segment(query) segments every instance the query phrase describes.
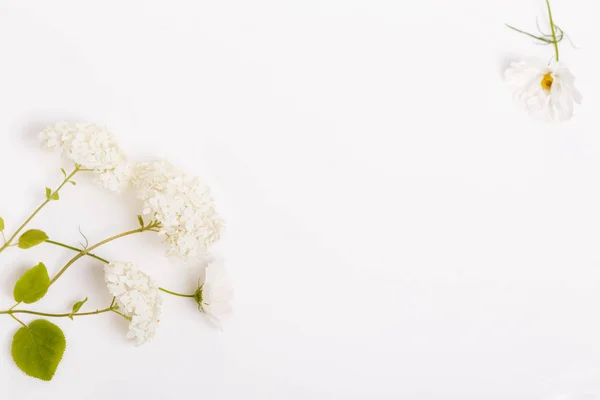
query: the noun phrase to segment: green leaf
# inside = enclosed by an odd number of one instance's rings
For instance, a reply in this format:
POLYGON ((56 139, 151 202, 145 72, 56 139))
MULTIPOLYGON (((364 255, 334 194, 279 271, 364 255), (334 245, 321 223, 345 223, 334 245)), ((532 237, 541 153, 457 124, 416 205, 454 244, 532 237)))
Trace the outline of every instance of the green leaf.
POLYGON ((58 192, 54 193, 52 193, 52 191, 50 188, 46 187, 46 198, 49 200, 59 200, 59 196, 58 192))
POLYGON ((84 300, 78 302, 73 305, 71 315, 69 315, 69 317, 72 321, 73 319, 73 314, 77 313, 81 308, 88 300, 87 296, 84 300))
POLYGON ((74 186, 75 186, 78 184, 74 181, 69 181, 70 184, 74 186))
POLYGON ((144 227, 144 223, 143 219, 141 215, 138 215, 137 217, 138 219, 139 224, 140 222, 141 227, 144 227))
POLYGON ((17 282, 14 288, 13 295, 16 302, 23 302, 27 304, 33 303, 41 299, 47 292, 50 284, 50 280, 47 269, 43 263, 39 263, 39 264, 25 272, 17 282))
POLYGON ((11 353, 16 364, 23 372, 32 377, 46 381, 50 381, 53 377, 66 349, 66 340, 62 331, 59 327, 48 321, 40 319, 32 322, 29 326, 21 328, 15 334, 13 340, 11 353))
POLYGON ((5 228, 5 224, 3 218, 0 217, 0 231, 3 231, 5 228))
POLYGON ((22 249, 28 249, 37 245, 45 241, 49 238, 46 233, 40 230, 34 230, 30 230, 26 232, 21 235, 18 241, 18 247, 22 249))
POLYGON ((67 177, 67 174, 64 168, 61 168, 61 171, 65 178, 67 177))

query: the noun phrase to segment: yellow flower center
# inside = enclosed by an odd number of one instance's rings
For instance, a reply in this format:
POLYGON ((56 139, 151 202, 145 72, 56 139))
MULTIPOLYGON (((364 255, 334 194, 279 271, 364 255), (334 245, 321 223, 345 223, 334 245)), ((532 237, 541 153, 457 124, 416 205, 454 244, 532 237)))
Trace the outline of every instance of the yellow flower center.
POLYGON ((554 79, 553 78, 550 73, 547 73, 543 78, 541 82, 541 84, 542 88, 548 91, 550 91, 552 87, 554 79))

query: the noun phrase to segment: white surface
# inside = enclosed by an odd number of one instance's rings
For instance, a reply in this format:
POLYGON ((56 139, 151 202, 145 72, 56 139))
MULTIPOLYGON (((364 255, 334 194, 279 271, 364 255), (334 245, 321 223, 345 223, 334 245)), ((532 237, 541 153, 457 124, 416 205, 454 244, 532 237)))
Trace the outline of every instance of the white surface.
MULTIPOLYGON (((535 31, 535 17, 546 23, 543 0, 433 0, 408 2, 395 0, 53 1, 4 0, 0 6, 0 166, 2 181, 0 212, 10 229, 22 221, 43 195, 43 188, 60 181, 59 159, 38 149, 35 134, 45 124, 63 119, 92 121, 109 125, 132 156, 142 159, 164 155, 207 179, 229 228, 217 252, 225 257, 236 288, 235 316, 221 333, 209 326, 191 303, 168 297, 158 338, 150 345, 136 348, 124 339, 126 327, 115 315, 59 321, 69 340, 63 363, 51 384, 24 377, 9 357, 10 338, 18 326, 6 315, 0 321, 0 398, 13 400, 130 399, 593 399, 600 395, 600 155, 597 17, 600 7, 596 0, 553 0, 556 20, 582 49, 562 45, 562 56, 575 72, 585 100, 570 123, 552 127, 532 121, 515 106, 500 74, 507 61, 519 56, 551 57, 552 51, 504 28, 505 21, 535 31)), ((79 225, 93 242, 136 225, 136 205, 91 186, 65 189, 65 193, 31 225, 76 245, 79 225)), ((111 244, 98 253, 114 259, 138 261, 165 285, 182 291, 193 288, 195 269, 166 262, 152 235, 111 244)), ((107 300, 98 263, 82 260, 35 309, 60 312, 82 297, 90 296, 89 307, 102 307, 107 300)), ((0 304, 8 308, 13 284, 22 271, 42 259, 55 272, 71 254, 55 248, 41 247, 25 252, 13 249, 0 255, 0 304)))

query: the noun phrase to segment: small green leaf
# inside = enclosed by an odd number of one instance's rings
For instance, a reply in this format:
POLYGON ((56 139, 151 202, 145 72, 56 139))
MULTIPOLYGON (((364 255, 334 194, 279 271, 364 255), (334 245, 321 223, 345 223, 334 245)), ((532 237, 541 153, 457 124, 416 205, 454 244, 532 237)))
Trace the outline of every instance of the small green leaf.
POLYGON ((141 227, 144 227, 144 223, 143 219, 141 215, 138 215, 137 217, 138 219, 139 224, 140 222, 141 227))
POLYGON ((70 184, 74 186, 76 186, 76 182, 74 181, 69 181, 70 184))
POLYGON ((78 302, 73 305, 71 315, 69 315, 69 317, 72 321, 73 319, 73 314, 77 313, 81 308, 88 300, 87 296, 84 300, 78 302))
POLYGON ((61 171, 65 178, 67 177, 67 174, 64 168, 61 168, 61 171))
POLYGON ((16 302, 23 302, 27 304, 30 304, 35 302, 42 298, 48 291, 50 280, 47 269, 43 263, 39 263, 39 264, 25 272, 17 282, 14 288, 13 295, 16 302))
POLYGON ((50 188, 46 188, 46 198, 49 200, 59 200, 59 196, 58 192, 52 193, 52 191, 50 188))
POLYGON ((46 233, 40 230, 34 230, 30 230, 26 232, 21 235, 18 241, 18 247, 22 249, 28 249, 37 245, 45 241, 49 238, 46 233))
POLYGON ((50 381, 53 377, 66 349, 66 340, 62 331, 59 327, 48 321, 40 319, 32 322, 29 326, 21 328, 15 334, 13 340, 11 353, 16 364, 23 372, 32 377, 46 381, 50 381))
POLYGON ((5 224, 3 218, 0 217, 0 231, 3 231, 5 228, 5 224))

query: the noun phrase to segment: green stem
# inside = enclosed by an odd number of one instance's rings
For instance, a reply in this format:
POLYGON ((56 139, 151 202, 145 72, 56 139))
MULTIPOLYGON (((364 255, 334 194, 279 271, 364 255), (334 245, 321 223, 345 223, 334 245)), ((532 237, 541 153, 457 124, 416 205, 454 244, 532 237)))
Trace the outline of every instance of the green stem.
POLYGON ((76 173, 80 171, 80 166, 76 165, 75 168, 71 174, 69 174, 56 190, 50 194, 50 195, 25 221, 15 232, 4 244, 0 249, 0 253, 10 246, 15 239, 20 233, 35 216, 51 201, 52 197, 56 194, 63 188, 65 184, 71 180, 76 173))
POLYGON ((551 40, 541 36, 537 36, 519 29, 510 25, 506 24, 505 24, 507 27, 517 32, 525 35, 548 44, 552 44, 554 42, 551 40))
MULTIPOLYGON (((76 247, 65 244, 64 243, 51 240, 46 240, 46 243, 51 244, 72 250, 79 253, 85 251, 76 247)), ((175 292, 159 287, 159 290, 174 296, 190 298, 194 298, 196 294, 182 294, 175 292)), ((107 264, 111 262, 99 256, 89 253, 84 254, 107 264)), ((88 251, 92 249, 90 248, 88 251)), ((150 230, 154 229, 147 229, 150 230)), ((114 298, 113 301, 114 303, 114 298)))
MULTIPOLYGON (((81 249, 59 242, 51 240, 46 240, 46 243, 52 244, 58 246, 78 252, 78 253, 83 251, 83 249, 81 249)), ((85 254, 88 256, 96 259, 107 264, 109 263, 109 261, 96 255, 89 253, 85 254)))
POLYGON ((0 315, 7 314, 14 318, 14 314, 27 314, 47 317, 51 317, 58 318, 65 317, 84 316, 95 315, 108 312, 115 311, 113 307, 108 308, 94 311, 95 312, 73 313, 63 313, 59 314, 51 313, 38 312, 29 310, 12 310, 0 311, 0 315))
POLYGON ((132 318, 125 315, 113 308, 112 307, 111 311, 116 314, 117 314, 126 319, 130 321, 132 320, 132 318))
POLYGON ((546 0, 549 16, 552 34, 555 51, 556 60, 558 63, 559 59, 559 52, 558 43, 556 35, 556 31, 551 8, 549 0, 546 0))
POLYGON ((11 313, 8 315, 24 327, 26 328, 28 326, 18 318, 11 313))
POLYGON ((182 294, 171 291, 168 290, 161 287, 158 289, 160 290, 171 295, 178 296, 178 297, 193 298, 195 297, 195 294, 187 295, 189 294, 182 294))
MULTIPOLYGON (((91 256, 91 252, 97 248, 101 247, 103 245, 123 237, 153 229, 156 225, 148 225, 140 228, 122 233, 108 238, 86 249, 82 250, 74 249, 75 250, 80 252, 67 263, 50 282, 50 286, 56 282, 68 269, 72 265, 78 260, 84 256, 88 255, 91 256)), ((67 245, 60 244, 61 246, 66 248, 73 249, 72 247, 67 245)), ((102 260, 103 262, 106 260, 102 260)))

